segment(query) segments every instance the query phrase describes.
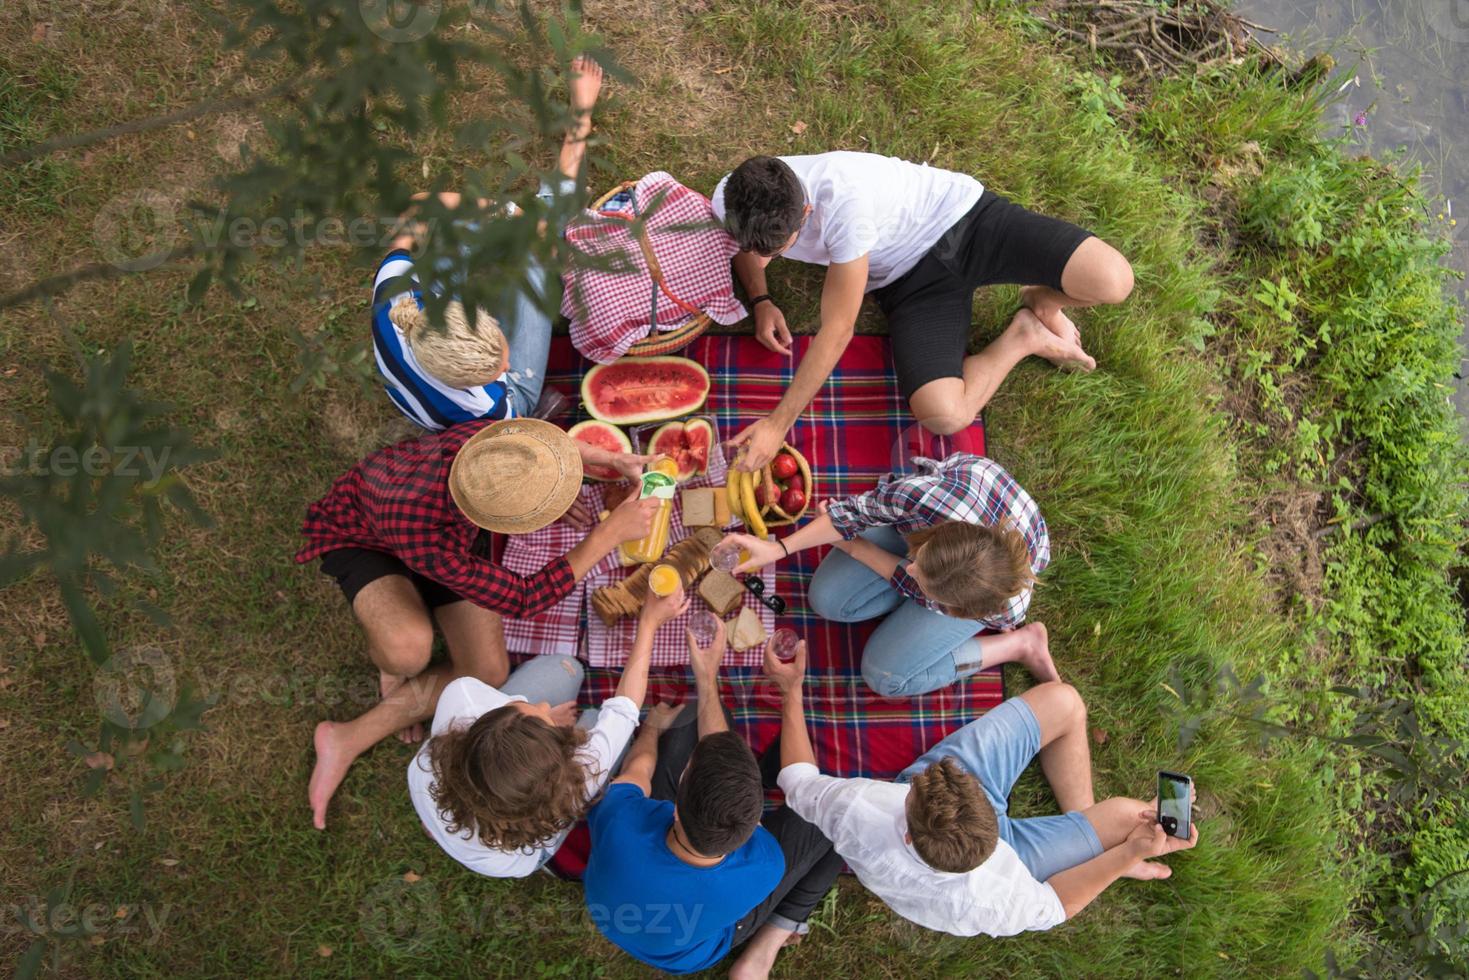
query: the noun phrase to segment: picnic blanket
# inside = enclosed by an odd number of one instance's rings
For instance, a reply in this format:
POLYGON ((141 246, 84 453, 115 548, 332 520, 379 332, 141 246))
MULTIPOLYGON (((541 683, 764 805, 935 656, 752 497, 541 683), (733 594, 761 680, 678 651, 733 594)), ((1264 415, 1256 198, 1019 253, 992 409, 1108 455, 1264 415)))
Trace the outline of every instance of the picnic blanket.
MULTIPOLYGON (((592 569, 561 602, 532 619, 507 621, 504 628, 508 650, 521 655, 559 654, 582 657, 592 667, 622 667, 635 637, 637 619, 630 616, 609 627, 593 612, 588 599, 596 589, 615 584, 632 573, 633 567, 622 566, 615 551, 592 569)), ((508 537, 502 561, 506 567, 520 575, 533 574, 555 557, 566 553, 584 537, 585 531, 558 522, 533 533, 508 537)), ((687 665, 688 655, 684 630, 695 613, 706 607, 695 597, 688 612, 672 620, 656 633, 651 660, 653 669, 687 665)), ((725 460, 717 446, 711 447, 709 472, 684 484, 688 488, 723 484, 726 478, 725 460)), ((578 499, 591 514, 600 513, 607 488, 606 484, 584 485, 578 499)), ((775 615, 747 590, 743 602, 759 616, 768 636, 775 628, 775 615)), ((761 648, 744 651, 729 650, 724 661, 729 666, 760 666, 761 648)), ((675 496, 670 525, 670 547, 689 534, 681 521, 681 500, 675 496)), ((769 567, 759 573, 768 591, 775 587, 775 570, 769 567)), ((560 372, 547 377, 561 379, 560 372)))
MULTIPOLYGON (((860 677, 861 652, 876 623, 840 624, 818 619, 807 605, 805 585, 828 548, 800 553, 777 567, 776 588, 789 605, 779 622, 806 637, 811 656, 806 687, 808 721, 823 771, 839 775, 890 778, 935 742, 998 704, 1004 695, 999 670, 986 671, 943 690, 915 698, 881 698, 860 677)), ((880 476, 917 454, 940 458, 954 451, 985 452, 982 423, 950 439, 932 437, 915 427, 895 380, 887 337, 855 336, 831 377, 790 432, 789 441, 806 456, 813 470, 812 499, 856 493, 872 487, 880 476)), ((718 419, 723 439, 732 436, 774 407, 792 379, 793 366, 809 347, 810 337, 794 338, 794 360, 772 353, 747 336, 705 335, 682 353, 707 367, 713 382, 707 411, 718 419)), ((739 727, 758 754, 779 731, 779 695, 755 667, 726 666, 721 692, 739 727)), ((563 337, 554 341, 546 381, 571 395, 589 363, 579 357, 563 337)), ((687 668, 653 670, 647 702, 685 700, 693 691, 687 668)), ((617 667, 591 666, 580 697, 584 707, 599 704, 613 693, 620 672, 617 667)))

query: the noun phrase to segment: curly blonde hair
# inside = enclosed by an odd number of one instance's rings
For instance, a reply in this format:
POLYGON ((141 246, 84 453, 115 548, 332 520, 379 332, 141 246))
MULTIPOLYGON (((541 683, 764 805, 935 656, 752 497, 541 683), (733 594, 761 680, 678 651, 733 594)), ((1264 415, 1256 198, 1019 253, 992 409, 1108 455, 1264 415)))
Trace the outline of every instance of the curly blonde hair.
POLYGON ((519 850, 543 845, 582 816, 590 803, 588 768, 575 754, 588 738, 580 728, 556 726, 507 704, 483 715, 467 728, 448 731, 434 737, 428 746, 434 779, 430 790, 439 814, 451 834, 470 833, 488 847, 501 850, 519 850))
POLYGON ((504 373, 507 341, 495 318, 482 309, 478 309, 474 325, 470 326, 463 303, 451 300, 445 311, 445 323, 442 329, 431 327, 426 313, 414 295, 404 295, 394 302, 388 313, 390 321, 402 331, 418 363, 423 369, 451 387, 466 389, 491 384, 504 373))
POLYGON ((909 533, 906 538, 913 561, 923 579, 924 593, 955 617, 978 620, 999 614, 1010 600, 1036 584, 1036 577, 1032 569, 1030 552, 1023 535, 1006 520, 997 526, 948 521, 909 533))

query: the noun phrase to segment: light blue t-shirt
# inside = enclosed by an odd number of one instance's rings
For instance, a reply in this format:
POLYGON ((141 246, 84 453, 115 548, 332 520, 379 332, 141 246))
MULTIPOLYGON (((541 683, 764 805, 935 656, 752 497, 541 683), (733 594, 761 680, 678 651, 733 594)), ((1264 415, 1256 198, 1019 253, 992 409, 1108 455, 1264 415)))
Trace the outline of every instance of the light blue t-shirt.
POLYGON ((684 863, 670 851, 665 840, 675 815, 673 802, 648 799, 638 787, 625 783, 610 786, 600 802, 587 813, 592 848, 584 877, 584 897, 593 922, 607 939, 642 962, 670 973, 686 973, 709 968, 729 953, 737 923, 770 894, 785 873, 784 855, 774 837, 763 827, 757 827, 751 839, 717 865, 703 869, 684 863))

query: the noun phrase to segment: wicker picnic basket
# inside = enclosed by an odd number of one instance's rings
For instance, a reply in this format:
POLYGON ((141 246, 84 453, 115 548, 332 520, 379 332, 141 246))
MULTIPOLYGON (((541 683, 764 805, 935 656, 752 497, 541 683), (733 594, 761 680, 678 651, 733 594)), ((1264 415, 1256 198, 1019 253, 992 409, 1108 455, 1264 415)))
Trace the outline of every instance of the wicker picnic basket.
MULTIPOLYGON (((646 338, 633 344, 626 352, 626 356, 657 356, 669 354, 681 349, 703 334, 713 322, 706 313, 700 312, 687 323, 671 331, 660 332, 653 328, 646 338)), ((599 212, 622 191, 630 191, 638 181, 624 181, 605 193, 592 204, 591 209, 599 212)), ((645 256, 655 277, 662 277, 650 249, 645 248, 645 256)))

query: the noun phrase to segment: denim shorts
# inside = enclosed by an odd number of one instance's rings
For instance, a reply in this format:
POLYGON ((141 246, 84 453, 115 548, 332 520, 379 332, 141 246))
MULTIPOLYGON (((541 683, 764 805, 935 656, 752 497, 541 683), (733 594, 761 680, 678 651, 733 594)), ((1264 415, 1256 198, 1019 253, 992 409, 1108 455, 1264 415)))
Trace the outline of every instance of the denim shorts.
POLYGON ((1011 818, 1007 812, 1010 789, 1041 748, 1039 723, 1025 700, 1012 698, 939 742, 899 775, 896 781, 904 783, 944 757, 951 757, 979 780, 997 815, 1000 837, 1014 849, 1033 876, 1040 881, 1099 856, 1104 850, 1089 820, 1079 811, 1044 817, 1011 818))

